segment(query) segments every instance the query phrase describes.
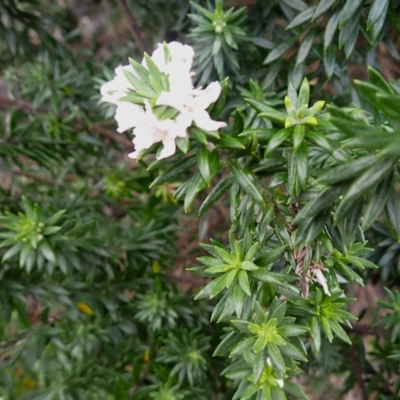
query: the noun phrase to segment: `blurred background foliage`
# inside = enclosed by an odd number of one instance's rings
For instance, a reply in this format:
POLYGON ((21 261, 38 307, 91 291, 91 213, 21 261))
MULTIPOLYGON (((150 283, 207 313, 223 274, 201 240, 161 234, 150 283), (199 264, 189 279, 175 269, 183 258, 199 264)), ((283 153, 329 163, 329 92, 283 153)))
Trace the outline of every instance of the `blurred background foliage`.
MULTIPOLYGON (((247 106, 243 97, 283 110, 283 98, 290 81, 297 90, 305 75, 311 83, 313 99, 365 109, 369 118, 375 110, 352 84, 353 78, 367 79, 367 64, 380 71, 389 82, 400 77, 399 0, 258 0, 195 1, 175 0, 0 0, 0 247, 0 400, 61 399, 66 400, 89 399, 231 399, 236 385, 219 374, 226 368, 224 359, 211 357, 225 328, 209 323, 213 302, 193 302, 193 296, 207 280, 185 273, 185 268, 194 265, 199 243, 211 236, 225 242, 230 211, 223 206, 199 220, 182 212, 182 204, 172 196, 179 181, 148 191, 148 187, 165 165, 147 169, 151 161, 134 162, 126 156, 133 148, 128 136, 115 133, 112 106, 100 104, 99 86, 112 76, 114 66, 127 63, 127 57, 141 59, 143 51, 151 52, 157 42, 179 40, 195 46, 195 81, 201 85, 230 76, 228 102, 222 114, 226 119, 234 110, 242 116, 244 129, 273 127, 271 121, 259 117, 254 109, 247 106)), ((316 399, 365 399, 365 393, 373 393, 380 399, 397 399, 391 387, 382 387, 382 375, 393 381, 399 364, 399 306, 400 250, 397 233, 381 221, 373 225, 365 234, 375 251, 368 258, 382 268, 365 272, 366 290, 351 285, 348 290, 361 299, 352 310, 361 320, 353 331, 351 351, 367 355, 356 368, 348 362, 348 346, 322 339, 320 355, 301 367, 306 372, 298 383, 316 399), (378 315, 386 315, 375 328, 371 323, 378 315), (358 390, 361 374, 365 378, 364 392, 358 390), (387 335, 386 329, 391 329, 391 340, 379 340, 387 335), (379 297, 379 309, 374 308, 379 297)))

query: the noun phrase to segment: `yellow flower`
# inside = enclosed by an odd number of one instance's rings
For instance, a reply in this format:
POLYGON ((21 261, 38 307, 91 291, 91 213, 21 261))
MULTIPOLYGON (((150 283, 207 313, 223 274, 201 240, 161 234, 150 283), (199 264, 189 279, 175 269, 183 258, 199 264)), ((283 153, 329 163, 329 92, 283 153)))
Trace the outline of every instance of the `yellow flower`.
POLYGON ((77 305, 77 307, 79 310, 87 315, 94 315, 94 312, 86 303, 82 302, 78 302, 77 305))

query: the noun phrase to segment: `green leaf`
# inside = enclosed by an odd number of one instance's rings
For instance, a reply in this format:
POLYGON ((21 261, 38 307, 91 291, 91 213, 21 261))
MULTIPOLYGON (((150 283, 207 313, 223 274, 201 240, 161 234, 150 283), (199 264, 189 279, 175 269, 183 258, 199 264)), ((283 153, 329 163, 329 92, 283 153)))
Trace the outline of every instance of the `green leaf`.
POLYGON ((259 386, 253 383, 251 383, 241 395, 240 398, 240 400, 247 400, 251 398, 258 390, 259 392, 259 386))
POLYGON ((138 94, 150 99, 155 98, 157 94, 151 86, 148 78, 147 77, 147 82, 137 77, 131 72, 124 70, 123 72, 125 76, 127 79, 135 89, 137 93, 138 94))
POLYGON ((56 260, 53 248, 50 245, 46 240, 42 240, 38 248, 45 258, 52 263, 56 264, 56 260))
POLYGON ((212 356, 214 357, 227 355, 242 339, 241 335, 234 331, 230 333, 219 343, 212 356))
MULTIPOLYGON (((312 47, 314 41, 315 35, 315 30, 310 30, 307 34, 302 41, 297 53, 296 64, 300 64, 304 62, 306 59, 312 47)), ((299 103, 296 107, 300 108, 299 103)), ((308 99, 307 102, 308 104, 308 99)))
POLYGON ((244 128, 244 116, 240 109, 236 109, 234 115, 234 121, 232 130, 231 135, 234 137, 238 136, 239 134, 243 132, 244 128))
POLYGON ((203 215, 206 212, 229 190, 233 183, 234 179, 232 175, 233 174, 229 174, 218 182, 218 183, 212 190, 206 198, 201 206, 199 210, 199 216, 203 215))
POLYGON ((47 226, 51 226, 54 225, 62 219, 66 212, 66 210, 60 210, 51 216, 45 221, 45 225, 47 226))
POLYGON ((381 213, 386 204, 392 185, 392 175, 390 175, 380 183, 374 192, 363 214, 362 222, 362 226, 364 230, 368 229, 377 219, 381 213))
POLYGON ((339 324, 337 321, 330 319, 329 322, 331 329, 341 340, 349 344, 353 344, 352 343, 348 335, 347 334, 339 324))
POLYGON ((204 182, 201 175, 199 171, 197 171, 195 175, 190 179, 190 182, 187 189, 185 198, 184 203, 184 208, 185 212, 187 212, 195 199, 195 198, 197 194, 201 189, 202 185, 204 185, 204 182))
POLYGON ((161 174, 151 183, 150 188, 157 186, 159 186, 177 179, 178 176, 189 169, 196 164, 197 160, 196 155, 192 155, 186 158, 185 158, 176 164, 171 167, 161 174))
POLYGON ((341 16, 340 14, 339 27, 340 29, 351 20, 353 16, 355 16, 357 12, 360 12, 363 1, 364 0, 347 0, 345 5, 342 9, 341 16))
POLYGON ((261 331, 260 325, 265 324, 267 323, 267 319, 263 308, 257 300, 254 304, 253 317, 254 320, 254 313, 255 315, 255 320, 257 324, 253 324, 249 325, 249 331, 256 334, 261 331))
POLYGON ((182 153, 186 154, 188 152, 190 145, 189 139, 186 137, 178 137, 176 140, 176 144, 178 148, 182 151, 182 153))
POLYGON ((260 190, 259 190, 254 182, 254 176, 249 172, 244 170, 237 164, 232 161, 228 161, 228 165, 234 177, 245 192, 255 200, 263 204, 265 202, 262 194, 260 190))
MULTIPOLYGON (((307 357, 299 350, 300 349, 291 343, 291 342, 287 341, 286 342, 284 346, 280 346, 280 350, 282 354, 284 354, 293 359, 301 361, 307 362, 307 357)), ((300 343, 302 343, 301 340, 300 343)))
POLYGON ((300 211, 293 220, 293 224, 296 224, 317 214, 326 208, 342 194, 346 190, 347 185, 341 184, 337 184, 323 190, 320 194, 311 201, 302 209, 300 211))
POLYGON ((372 84, 378 88, 383 92, 389 94, 393 94, 393 90, 392 89, 385 79, 377 70, 370 66, 367 67, 368 73, 369 79, 372 84))
POLYGON ((364 283, 362 278, 349 267, 345 264, 339 260, 336 260, 335 264, 338 269, 347 277, 351 280, 353 280, 362 286, 364 286, 364 283))
POLYGON ((238 274, 238 279, 240 286, 245 293, 249 296, 251 296, 250 286, 248 276, 246 271, 244 270, 240 270, 238 274))
POLYGON ((300 87, 297 103, 297 109, 299 109, 304 106, 308 106, 310 95, 310 88, 309 83, 307 78, 304 78, 300 87))
POLYGON ((45 236, 49 236, 56 233, 60 230, 61 230, 61 227, 57 226, 49 226, 44 228, 43 233, 45 236))
POLYGON ((288 176, 287 181, 287 187, 288 191, 291 196, 291 197, 295 197, 299 195, 301 191, 301 187, 300 182, 298 178, 296 161, 295 154, 293 151, 287 151, 288 176))
MULTIPOLYGON (((332 16, 331 16, 326 26, 324 34, 324 49, 326 49, 329 47, 335 49, 335 46, 330 46, 338 27, 340 14, 338 9, 332 16)), ((324 58, 326 57, 325 55, 324 58)))
POLYGON ((312 17, 312 21, 316 20, 318 18, 322 15, 327 11, 328 11, 331 6, 337 1, 335 0, 320 0, 318 3, 316 8, 312 17))
POLYGON ((296 16, 290 23, 286 28, 286 30, 289 30, 301 25, 308 21, 312 18, 316 8, 316 6, 311 6, 306 9, 296 16))
POLYGON ((322 183, 326 185, 332 185, 338 182, 344 181, 354 177, 358 175, 372 165, 376 165, 377 158, 375 154, 371 154, 359 158, 349 163, 342 164, 338 166, 331 169, 318 178, 318 182, 322 183))
POLYGON ((304 136, 305 136, 305 126, 303 125, 297 125, 294 127, 293 136, 293 143, 294 151, 297 152, 302 144, 304 136))
POLYGON ((372 26, 370 30, 370 35, 366 35, 368 40, 368 36, 370 36, 370 43, 375 44, 378 40, 384 26, 386 19, 388 7, 388 5, 387 5, 385 10, 380 15, 377 20, 372 26))
POLYGON ((382 179, 386 177, 387 173, 392 170, 393 166, 397 159, 389 158, 384 160, 380 160, 371 166, 362 174, 354 181, 348 190, 343 197, 341 204, 346 202, 357 198, 363 195, 366 191, 370 189, 378 182, 382 179))
POLYGON ((19 242, 15 244, 9 249, 7 251, 3 256, 2 259, 2 263, 10 259, 18 253, 22 248, 23 244, 20 242, 19 242))
POLYGON ((210 117, 215 120, 218 119, 225 106, 226 101, 229 87, 228 82, 229 84, 229 77, 225 77, 221 82, 221 93, 216 103, 214 103, 210 112, 210 117))
POLYGON ((282 320, 284 317, 286 313, 287 305, 286 301, 280 301, 275 297, 270 307, 267 319, 270 320, 274 318, 278 320, 278 325, 282 320))
MULTIPOLYGON (((297 40, 296 38, 290 38, 276 47, 270 52, 264 61, 263 64, 269 64, 281 57, 291 48, 293 47, 297 40)), ((289 26, 285 29, 289 29, 290 24, 289 26)))
POLYGON ((248 251, 247 252, 244 259, 245 263, 247 261, 252 261, 256 253, 258 252, 259 248, 259 242, 255 242, 257 243, 252 244, 248 251))
POLYGON ((287 114, 281 112, 272 107, 269 106, 265 104, 255 100, 247 98, 245 98, 245 101, 253 108, 257 111, 257 112, 262 113, 258 116, 267 118, 271 120, 272 121, 277 122, 281 124, 284 124, 287 117, 287 114))
POLYGON ((308 396, 306 394, 298 385, 294 383, 289 380, 285 380, 284 386, 284 390, 294 396, 294 398, 304 400, 309 400, 308 396))
POLYGON ((345 54, 346 58, 349 59, 352 54, 356 44, 358 36, 359 31, 359 27, 358 22, 345 42, 344 46, 345 54))
POLYGON ((230 357, 232 357, 243 353, 251 349, 253 346, 256 340, 257 339, 253 336, 243 340, 235 346, 232 350, 230 354, 230 357))
POLYGON ((236 150, 244 150, 246 147, 240 139, 224 134, 220 134, 220 138, 216 143, 220 148, 224 148, 236 150))
POLYGON ((308 129, 306 135, 306 139, 310 140, 319 147, 326 151, 330 153, 334 150, 331 144, 330 140, 328 140, 322 132, 318 132, 310 129, 308 129))
POLYGON ((300 184, 303 189, 307 187, 308 183, 308 170, 309 166, 308 159, 308 153, 306 144, 303 141, 299 146, 296 153, 295 154, 295 161, 297 170, 297 174, 300 184))
POLYGON ((339 48, 342 48, 345 43, 349 41, 354 41, 354 39, 352 39, 352 34, 353 36, 356 31, 358 34, 358 29, 359 19, 360 15, 358 13, 342 28, 341 29, 339 35, 339 48))
POLYGON ((209 160, 208 154, 209 154, 207 149, 204 145, 198 144, 196 154, 199 171, 204 181, 206 182, 207 186, 209 186, 211 182, 210 183, 211 178, 209 160))
POLYGON ((315 351, 315 352, 318 356, 321 346, 321 329, 318 318, 314 316, 311 320, 311 335, 313 339, 313 347, 315 351))
POLYGON ((277 345, 271 342, 267 344, 268 353, 271 359, 272 365, 278 374, 281 375, 285 370, 286 366, 280 351, 277 345))
POLYGON ((281 326, 279 329, 280 334, 285 337, 298 336, 302 335, 304 333, 308 330, 307 327, 303 326, 289 325, 283 325, 285 326, 281 326))
POLYGON ((347 250, 345 245, 343 239, 340 228, 338 226, 334 226, 332 220, 333 219, 329 219, 326 224, 325 227, 326 232, 328 235, 334 247, 342 253, 342 254, 346 254, 347 250))
POLYGON ((330 215, 330 210, 326 210, 319 213, 316 217, 312 219, 309 224, 308 221, 304 221, 299 227, 296 237, 295 245, 302 244, 304 245, 312 243, 313 240, 315 240, 326 224, 330 215), (303 230, 305 227, 305 233, 303 230), (303 224, 305 226, 303 229, 303 224))
POLYGON ((382 14, 386 14, 389 4, 389 0, 374 0, 368 16, 367 25, 367 30, 370 30, 372 26, 376 24, 382 14))
POLYGON ((270 154, 272 152, 277 148, 286 140, 290 137, 293 131, 293 128, 284 128, 279 131, 273 135, 271 139, 268 143, 267 147, 265 151, 266 154, 270 154))
POLYGON ((332 342, 333 338, 333 336, 329 322, 331 321, 329 320, 323 316, 320 319, 323 330, 329 341, 330 342, 332 342))
POLYGON ((395 189, 392 187, 390 190, 387 203, 386 204, 386 210, 390 227, 392 231, 396 236, 397 241, 399 241, 400 239, 400 223, 399 208, 399 204, 396 193, 395 189))
POLYGON ((258 280, 262 282, 274 284, 278 284, 280 283, 271 273, 271 272, 265 269, 259 269, 256 271, 252 271, 250 274, 251 277, 258 280))
POLYGON ((30 243, 26 242, 23 246, 21 251, 20 254, 19 260, 19 264, 22 268, 25 265, 26 261, 29 256, 31 252, 34 252, 33 248, 31 247, 30 243))
POLYGON ((163 76, 161 72, 155 63, 150 56, 146 53, 143 55, 148 69, 150 73, 149 76, 154 90, 158 93, 160 94, 164 89, 168 89, 163 87, 163 76), (152 82, 151 78, 154 78, 152 82))
POLYGON ((325 71, 329 80, 332 76, 334 71, 335 63, 336 47, 333 43, 327 47, 324 48, 324 63, 325 71))
POLYGON ((231 297, 234 304, 235 313, 237 317, 237 318, 241 318, 245 297, 245 293, 242 289, 240 285, 236 283, 233 287, 231 297))
POLYGON ((264 335, 258 337, 254 337, 256 340, 253 347, 253 350, 255 354, 259 353, 264 350, 267 345, 268 341, 268 338, 264 335))
MULTIPOLYGON (((195 296, 194 300, 199 300, 210 296, 211 292, 218 283, 220 284, 222 278, 224 284, 225 284, 225 279, 224 275, 220 277, 216 279, 215 279, 208 283, 205 287, 201 289, 197 295, 195 296)), ((223 285, 222 289, 220 290, 224 289, 225 285, 223 285)))
POLYGON ((266 363, 267 356, 265 350, 257 354, 256 354, 253 366, 253 371, 254 381, 257 382, 260 378, 264 370, 266 363))
POLYGON ((263 267, 267 267, 273 263, 280 259, 285 252, 287 248, 286 244, 285 246, 276 247, 266 252, 255 260, 254 261, 255 264, 263 267))
POLYGON ((189 136, 191 137, 198 142, 204 145, 207 145, 208 143, 207 137, 205 133, 201 130, 195 126, 191 126, 189 129, 189 136))

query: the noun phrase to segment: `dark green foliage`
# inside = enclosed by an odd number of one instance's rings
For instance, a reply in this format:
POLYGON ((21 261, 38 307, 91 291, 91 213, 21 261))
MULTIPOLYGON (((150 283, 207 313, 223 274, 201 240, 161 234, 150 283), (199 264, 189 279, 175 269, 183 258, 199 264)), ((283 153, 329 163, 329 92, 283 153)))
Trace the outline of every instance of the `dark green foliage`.
MULTIPOLYGON (((231 7, 231 1, 127 1, 133 20, 115 6, 125 2, 65 2, 0 0, 1 93, 0 100, 0 399, 14 400, 139 399, 176 400, 180 399, 221 400, 306 399, 322 392, 323 398, 339 399, 357 389, 363 398, 396 399, 400 394, 400 215, 398 194, 400 146, 400 85, 385 75, 385 64, 398 59, 399 0, 282 0, 245 2, 248 6, 231 7), (207 109, 212 118, 227 122, 227 127, 215 133, 191 126, 187 137, 176 140, 179 151, 168 159, 154 160, 159 144, 145 151, 137 164, 126 157, 133 149, 131 133, 115 134, 114 105, 99 104, 99 87, 114 76, 110 69, 129 60, 134 72, 125 75, 135 88, 123 99, 138 104, 155 100, 169 85, 155 63, 146 55, 147 70, 140 64, 142 50, 130 34, 136 23, 149 49, 171 36, 192 45, 196 51, 193 82, 204 87, 214 80, 222 81, 220 98, 207 109), (193 233, 180 233, 182 223, 198 216, 202 248, 189 255, 193 233), (202 277, 187 286, 180 270, 184 267, 202 277), (368 304, 355 299, 373 288, 378 295, 368 304), (369 79, 352 79, 351 68, 356 68, 369 79), (331 374, 339 375, 341 385, 332 385, 331 374), (83 29, 90 20, 94 24, 89 34, 83 29), (221 227, 214 227, 215 206, 221 227)), ((176 110, 158 105, 157 117, 176 114, 176 110)))

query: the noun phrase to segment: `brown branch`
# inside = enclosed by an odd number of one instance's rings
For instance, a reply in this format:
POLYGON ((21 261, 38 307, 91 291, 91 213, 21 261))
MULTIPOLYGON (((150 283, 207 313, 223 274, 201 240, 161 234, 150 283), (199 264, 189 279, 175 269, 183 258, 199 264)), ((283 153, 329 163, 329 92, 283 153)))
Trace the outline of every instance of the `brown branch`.
POLYGON ((129 24, 129 27, 135 40, 138 47, 143 53, 145 52, 149 53, 149 50, 141 34, 141 31, 137 22, 135 18, 126 1, 127 0, 117 0, 117 2, 129 24))
POLYGON ((362 375, 362 373, 358 360, 358 355, 355 347, 351 345, 350 349, 350 353, 353 364, 353 369, 357 383, 361 393, 362 400, 368 400, 368 395, 366 391, 362 375))
POLYGON ((343 327, 346 332, 349 333, 353 333, 358 334, 364 336, 368 335, 375 336, 387 336, 389 335, 389 331, 383 328, 378 328, 365 324, 360 324, 354 323, 356 324, 353 324, 352 328, 350 328, 346 326, 343 327))
POLYGON ((133 151, 134 147, 132 142, 127 139, 123 136, 116 134, 112 131, 108 130, 104 128, 100 125, 95 123, 92 127, 92 131, 104 137, 111 139, 112 141, 120 143, 126 150, 133 151))
MULTIPOLYGON (((107 138, 122 145, 125 150, 132 151, 134 147, 131 141, 120 135, 116 133, 101 126, 101 122, 100 124, 93 124, 90 130, 94 133, 107 138)), ((0 96, 0 108, 7 108, 14 107, 18 108, 27 112, 35 112, 39 114, 44 114, 48 112, 45 108, 35 109, 31 103, 20 100, 16 100, 8 98, 9 97, 0 96)), ((83 125, 83 121, 77 118, 77 122, 83 125)), ((88 128, 86 125, 85 127, 87 130, 88 128)))
POLYGON ((25 171, 15 170, 11 170, 7 169, 6 172, 7 172, 18 175, 25 176, 27 177, 46 184, 52 186, 58 186, 59 184, 58 182, 49 178, 44 177, 26 172, 25 171))
POLYGON ((34 111, 32 104, 21 100, 16 100, 12 99, 2 96, 0 96, 0 108, 5 108, 16 107, 25 111, 34 111))

